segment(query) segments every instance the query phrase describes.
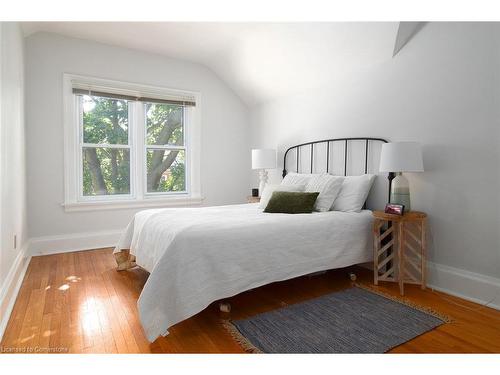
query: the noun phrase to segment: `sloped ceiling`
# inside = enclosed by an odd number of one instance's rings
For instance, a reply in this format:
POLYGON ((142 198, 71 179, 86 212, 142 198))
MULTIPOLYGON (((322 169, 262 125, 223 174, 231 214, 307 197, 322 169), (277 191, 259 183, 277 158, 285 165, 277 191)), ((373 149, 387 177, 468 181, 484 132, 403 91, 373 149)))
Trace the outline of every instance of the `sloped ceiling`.
POLYGON ((366 69, 373 65, 392 58, 398 29, 398 22, 311 23, 191 23, 169 22, 132 23, 114 22, 32 22, 22 24, 26 36, 41 31, 51 32, 68 36, 160 54, 205 65, 212 70, 234 90, 248 106, 303 90, 321 86, 341 78, 345 74, 366 69))

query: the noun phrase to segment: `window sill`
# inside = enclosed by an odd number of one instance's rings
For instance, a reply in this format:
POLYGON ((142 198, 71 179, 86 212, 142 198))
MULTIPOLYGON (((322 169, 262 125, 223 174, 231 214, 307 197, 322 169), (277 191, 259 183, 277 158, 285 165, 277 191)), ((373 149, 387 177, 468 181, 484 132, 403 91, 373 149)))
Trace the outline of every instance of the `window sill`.
POLYGON ((61 204, 64 208, 65 212, 92 211, 99 210, 133 209, 136 208, 149 208, 172 207, 200 205, 204 199, 202 196, 168 196, 170 197, 156 198, 148 198, 141 200, 126 200, 104 201, 73 202, 61 204))

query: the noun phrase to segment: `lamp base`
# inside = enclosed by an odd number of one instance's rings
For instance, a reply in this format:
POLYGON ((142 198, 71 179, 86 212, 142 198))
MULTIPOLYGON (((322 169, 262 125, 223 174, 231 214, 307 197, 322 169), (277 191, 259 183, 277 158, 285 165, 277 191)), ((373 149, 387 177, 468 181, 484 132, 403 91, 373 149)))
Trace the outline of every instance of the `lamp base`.
POLYGON ((259 172, 260 183, 259 184, 259 196, 260 198, 266 185, 268 180, 268 173, 265 169, 261 169, 259 172))
POLYGON ((410 193, 409 184, 408 180, 404 177, 402 173, 398 172, 393 180, 391 186, 390 203, 396 204, 400 204, 405 206, 405 212, 409 212, 411 210, 410 199, 410 193))

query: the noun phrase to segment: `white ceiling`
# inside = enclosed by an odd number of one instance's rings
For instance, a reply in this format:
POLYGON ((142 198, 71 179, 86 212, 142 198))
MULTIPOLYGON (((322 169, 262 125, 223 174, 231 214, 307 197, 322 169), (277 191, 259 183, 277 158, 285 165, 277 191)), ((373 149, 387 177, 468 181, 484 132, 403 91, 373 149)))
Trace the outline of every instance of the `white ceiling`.
POLYGON ((22 24, 25 35, 43 31, 156 53, 205 65, 211 69, 233 89, 248 106, 303 90, 321 86, 341 78, 345 73, 360 71, 392 57, 399 22, 311 23, 192 23, 170 22, 32 22, 22 24))

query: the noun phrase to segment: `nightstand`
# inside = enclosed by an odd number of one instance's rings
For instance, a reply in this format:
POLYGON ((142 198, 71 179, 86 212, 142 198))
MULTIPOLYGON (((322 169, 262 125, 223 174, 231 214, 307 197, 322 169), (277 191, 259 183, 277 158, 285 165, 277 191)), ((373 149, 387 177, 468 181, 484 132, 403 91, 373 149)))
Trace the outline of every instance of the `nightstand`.
POLYGON ((378 281, 389 281, 399 283, 400 294, 404 296, 404 283, 419 284, 423 290, 426 286, 426 226, 427 214, 416 211, 410 211, 402 216, 398 215, 388 214, 382 211, 373 211, 374 223, 373 222, 374 245, 374 284, 378 286, 378 281))
POLYGON ((259 203, 261 198, 260 197, 248 196, 247 197, 247 203, 259 203))

